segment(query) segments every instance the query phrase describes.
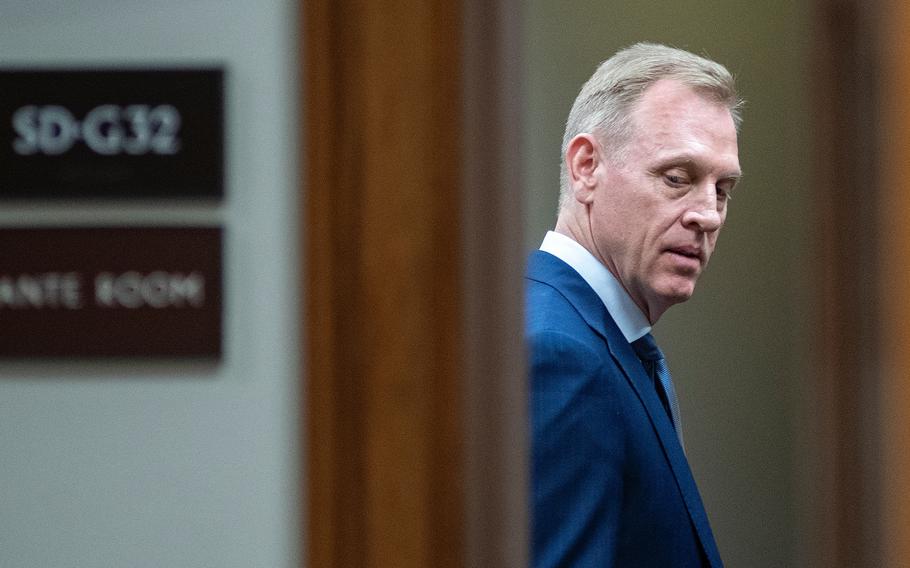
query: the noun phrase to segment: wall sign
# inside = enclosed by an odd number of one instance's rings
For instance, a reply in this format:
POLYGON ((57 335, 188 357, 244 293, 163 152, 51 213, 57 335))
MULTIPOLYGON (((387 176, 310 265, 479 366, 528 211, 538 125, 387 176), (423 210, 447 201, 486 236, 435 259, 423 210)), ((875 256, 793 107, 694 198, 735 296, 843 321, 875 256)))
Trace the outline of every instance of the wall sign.
POLYGON ((0 229, 0 357, 136 357, 220 357, 222 328, 222 230, 218 228, 140 228, 0 229))
POLYGON ((176 70, 0 70, 0 182, 0 199, 97 198, 128 199, 167 198, 220 198, 223 194, 223 71, 219 69, 184 69, 176 70))

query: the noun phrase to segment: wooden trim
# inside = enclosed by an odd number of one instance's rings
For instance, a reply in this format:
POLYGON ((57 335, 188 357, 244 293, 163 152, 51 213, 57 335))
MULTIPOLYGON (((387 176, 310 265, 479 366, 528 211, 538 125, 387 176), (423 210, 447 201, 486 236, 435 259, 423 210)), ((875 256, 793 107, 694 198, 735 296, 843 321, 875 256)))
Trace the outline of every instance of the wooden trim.
POLYGON ((879 215, 879 256, 885 261, 880 264, 879 298, 882 306, 880 324, 882 342, 880 401, 882 413, 881 458, 881 530, 882 566, 889 567, 905 566, 910 555, 910 278, 910 180, 906 174, 910 156, 910 46, 905 38, 910 25, 910 6, 904 1, 891 0, 883 3, 881 52, 882 66, 881 92, 882 110, 878 123, 881 127, 879 146, 881 154, 881 192, 879 215))
POLYGON ((528 398, 523 337, 524 211, 524 186, 521 179, 522 157, 521 36, 522 0, 464 0, 464 159, 463 232, 465 324, 465 393, 466 566, 514 567, 529 566, 529 516, 527 497, 530 481, 528 398))
POLYGON ((869 4, 859 0, 815 1, 814 59, 812 92, 816 130, 813 205, 815 219, 813 279, 814 320, 811 324, 815 348, 807 406, 807 449, 811 466, 807 482, 810 527, 805 564, 833 568, 876 565, 876 466, 873 448, 877 435, 875 390, 877 362, 875 234, 868 229, 874 225, 876 213, 874 150, 875 135, 870 117, 874 110, 876 57, 869 48, 873 34, 869 4))
POLYGON ((462 163, 461 146, 460 5, 443 0, 405 0, 381 3, 352 0, 314 0, 303 5, 306 136, 305 250, 306 254, 306 394, 308 519, 307 567, 397 566, 464 566, 463 456, 461 423, 462 317, 460 208, 462 163))

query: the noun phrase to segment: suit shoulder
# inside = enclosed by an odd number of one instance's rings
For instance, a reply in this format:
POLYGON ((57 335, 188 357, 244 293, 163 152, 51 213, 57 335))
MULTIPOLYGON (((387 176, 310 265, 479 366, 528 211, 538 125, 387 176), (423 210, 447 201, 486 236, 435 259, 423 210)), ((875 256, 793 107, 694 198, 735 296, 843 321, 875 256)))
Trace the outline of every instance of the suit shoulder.
POLYGON ((573 304, 564 294, 550 284, 529 279, 526 291, 525 306, 526 328, 529 335, 546 330, 568 332, 572 331, 581 332, 587 329, 584 319, 573 304))

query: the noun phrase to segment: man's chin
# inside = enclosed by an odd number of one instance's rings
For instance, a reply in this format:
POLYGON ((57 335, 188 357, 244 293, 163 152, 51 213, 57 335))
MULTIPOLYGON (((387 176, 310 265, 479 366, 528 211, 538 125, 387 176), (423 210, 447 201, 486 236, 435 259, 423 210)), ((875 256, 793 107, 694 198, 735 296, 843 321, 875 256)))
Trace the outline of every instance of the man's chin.
POLYGON ((656 291, 666 305, 668 306, 684 302, 690 299, 694 293, 695 289, 695 281, 686 280, 682 282, 674 282, 656 291))
POLYGON ((694 283, 688 286, 680 286, 652 289, 652 301, 648 305, 648 313, 645 313, 652 325, 655 324, 665 311, 672 306, 686 301, 691 298, 694 291, 694 283))

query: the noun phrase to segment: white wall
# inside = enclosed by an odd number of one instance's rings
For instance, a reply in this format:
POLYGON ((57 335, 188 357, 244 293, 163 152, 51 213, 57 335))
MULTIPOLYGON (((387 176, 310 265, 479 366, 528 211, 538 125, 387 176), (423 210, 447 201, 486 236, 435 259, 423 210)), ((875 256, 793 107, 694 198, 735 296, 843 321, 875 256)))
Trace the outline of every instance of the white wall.
MULTIPOLYGON (((295 125, 295 9, 292 0, 83 0, 76 2, 41 0, 0 0, 0 66, 46 65, 223 64, 226 68, 227 173, 226 204, 211 215, 203 208, 170 207, 161 211, 180 224, 196 218, 225 223, 225 356, 221 364, 166 362, 0 361, 0 567, 279 567, 296 565, 298 555, 298 397, 299 335, 297 331, 295 125)), ((4 209, 0 222, 36 216, 51 224, 66 224, 69 217, 92 218, 92 208, 70 213, 66 208, 4 209)), ((148 206, 104 210, 125 219, 148 217, 148 206)))

